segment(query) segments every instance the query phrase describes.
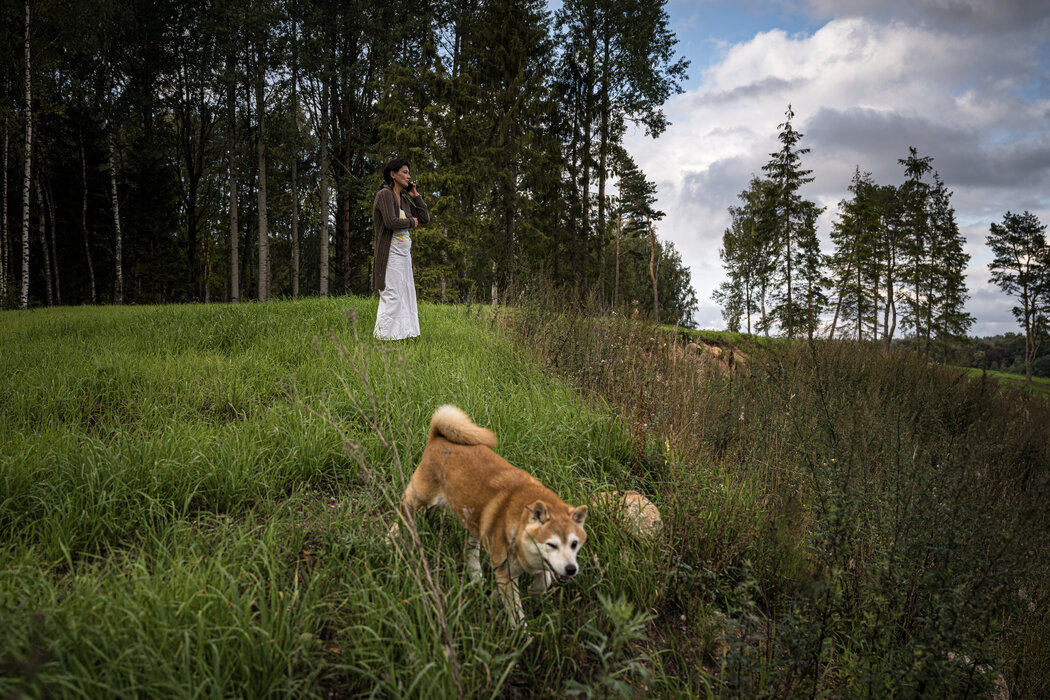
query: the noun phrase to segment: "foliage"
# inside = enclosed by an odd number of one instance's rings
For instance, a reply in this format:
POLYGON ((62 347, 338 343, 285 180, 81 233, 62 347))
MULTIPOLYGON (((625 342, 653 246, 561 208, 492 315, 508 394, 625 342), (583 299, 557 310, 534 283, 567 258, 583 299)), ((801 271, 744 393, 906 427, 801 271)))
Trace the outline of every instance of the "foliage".
MULTIPOLYGON (((372 203, 383 165, 393 156, 408 157, 434 221, 413 235, 417 278, 423 299, 454 301, 501 296, 540 271, 561 281, 598 287, 608 306, 614 290, 605 284, 611 235, 606 179, 629 122, 642 123, 655 138, 667 125, 660 105, 679 89, 686 72, 663 0, 568 3, 561 10, 594 33, 568 44, 541 0, 438 1, 413 5, 312 0, 223 1, 190 6, 169 0, 146 5, 91 2, 64 9, 52 2, 34 3, 36 22, 31 28, 33 101, 29 106, 11 80, 4 84, 2 126, 14 137, 32 106, 35 126, 33 170, 45 196, 32 213, 46 215, 46 232, 30 237, 27 304, 220 301, 315 294, 368 294, 372 251, 372 203), (567 84, 560 69, 579 59, 590 62, 584 83, 567 84), (117 240, 114 211, 119 207, 122 235, 117 240), (47 266, 43 254, 50 248, 58 252, 47 266), (110 179, 109 136, 114 146, 110 179)), ((1 11, 0 53, 18 76, 24 74, 23 7, 7 2, 1 11)), ((679 256, 664 254, 659 275, 668 279, 668 317, 690 317, 688 273, 679 256)), ((634 276, 623 280, 624 298, 645 298, 649 280, 634 276)), ((7 161, 12 182, 28 155, 16 136, 7 161)), ((21 250, 0 261, 6 282, 20 278, 21 250)), ((2 308, 11 308, 16 284, 10 284, 2 308)), ((10 221, 23 212, 9 206, 10 221)))
MULTIPOLYGON (((983 338, 974 338, 971 344, 959 350, 955 357, 958 364, 982 370, 1025 375, 1026 361, 1026 340, 1024 335, 1016 333, 1006 333, 1002 335, 983 338)), ((1032 377, 1050 378, 1050 346, 1043 345, 1038 350, 1032 364, 1032 377)))

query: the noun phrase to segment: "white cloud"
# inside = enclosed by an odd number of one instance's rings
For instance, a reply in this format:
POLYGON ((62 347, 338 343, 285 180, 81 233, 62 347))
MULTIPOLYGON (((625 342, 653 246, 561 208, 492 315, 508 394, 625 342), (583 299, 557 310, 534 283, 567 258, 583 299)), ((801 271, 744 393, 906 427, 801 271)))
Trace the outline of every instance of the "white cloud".
POLYGON ((812 150, 802 161, 817 179, 804 189, 804 195, 829 208, 819 223, 824 241, 856 166, 871 172, 878 183, 897 184, 904 180, 898 160, 913 146, 929 157, 954 194, 953 203, 973 257, 968 281, 973 299, 969 310, 979 319, 972 331, 980 335, 1012 328, 1011 300, 988 286, 984 239, 991 221, 1000 221, 1005 210, 1031 210, 1050 224, 1050 137, 1047 132, 1050 103, 1045 88, 1028 95, 1041 78, 1038 47, 1022 4, 1010 4, 1011 22, 1019 26, 1012 41, 1002 41, 1010 23, 1006 19, 984 34, 965 21, 982 3, 951 0, 919 0, 911 14, 924 20, 909 22, 876 17, 876 3, 853 2, 853 16, 833 19, 810 36, 768 31, 726 49, 718 62, 703 72, 699 86, 664 105, 672 126, 655 142, 639 132, 629 136, 627 146, 641 167, 659 185, 659 208, 668 214, 659 227, 662 236, 674 242, 691 272, 702 308, 696 321, 708 327, 722 327, 718 309, 707 303, 723 277, 717 251, 728 220, 727 209, 778 147, 777 133, 789 102, 795 111, 794 127, 805 135, 801 145, 812 150), (937 26, 932 21, 947 15, 959 20, 937 26))

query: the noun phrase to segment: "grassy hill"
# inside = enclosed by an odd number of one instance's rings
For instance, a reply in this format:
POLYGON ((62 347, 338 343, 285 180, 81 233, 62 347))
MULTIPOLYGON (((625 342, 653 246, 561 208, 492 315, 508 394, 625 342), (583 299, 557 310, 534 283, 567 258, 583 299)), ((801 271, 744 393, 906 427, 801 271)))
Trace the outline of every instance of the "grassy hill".
POLYGON ((633 695, 656 697, 926 694, 989 688, 1000 672, 1018 693, 1047 691, 1046 406, 909 360, 819 346, 779 347, 728 372, 644 325, 554 314, 528 306, 511 315, 447 306, 421 306, 422 339, 383 345, 371 340, 375 301, 343 298, 236 305, 58 309, 5 313, 0 319, 0 629, 0 696, 221 696, 258 697, 633 695), (664 530, 656 540, 637 538, 605 508, 593 508, 577 580, 525 603, 528 629, 514 629, 484 586, 466 580, 464 532, 452 517, 436 512, 423 519, 418 546, 384 540, 404 480, 419 459, 433 408, 455 402, 500 437, 499 452, 577 504, 599 491, 633 488, 647 493, 664 511, 664 530))

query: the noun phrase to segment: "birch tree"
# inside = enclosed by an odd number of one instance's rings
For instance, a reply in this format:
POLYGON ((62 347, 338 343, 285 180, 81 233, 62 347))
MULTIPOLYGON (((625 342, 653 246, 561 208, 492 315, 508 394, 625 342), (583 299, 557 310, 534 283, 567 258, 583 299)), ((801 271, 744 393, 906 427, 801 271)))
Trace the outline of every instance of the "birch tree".
POLYGON ((298 84, 299 78, 297 8, 292 1, 291 6, 291 29, 292 33, 291 80, 292 124, 293 125, 291 164, 291 234, 292 240, 291 261, 292 299, 298 299, 300 277, 299 222, 298 164, 299 154, 299 117, 298 84))
POLYGON ((30 262, 30 243, 29 239, 31 174, 32 170, 32 129, 33 123, 31 67, 30 32, 31 24, 30 1, 26 0, 25 7, 25 33, 24 38, 25 76, 25 137, 22 212, 22 255, 20 308, 28 309, 30 262))
MULTIPOLYGON (((2 199, 0 203, 0 310, 3 310, 6 301, 8 285, 8 271, 10 264, 10 233, 8 223, 8 165, 9 143, 9 116, 5 109, 3 123, 2 170, 0 189, 2 199)), ((5 78, 4 92, 5 100, 10 91, 10 77, 5 78)))
POLYGON ((257 186, 258 208, 258 301, 265 301, 269 298, 270 276, 269 247, 269 237, 267 215, 266 153, 265 130, 265 39, 257 35, 254 49, 255 53, 254 80, 257 131, 256 136, 256 151, 258 167, 257 186))
POLYGON ((88 224, 88 205, 89 191, 87 171, 87 161, 83 137, 83 132, 80 136, 81 171, 82 183, 82 204, 80 221, 85 251, 85 257, 89 273, 90 297, 92 304, 98 304, 95 273, 88 224))
POLYGON ((123 276, 123 239, 119 206, 119 200, 117 166, 115 127, 110 119, 107 136, 108 154, 108 168, 110 179, 110 188, 111 206, 114 228, 114 258, 115 268, 114 291, 114 303, 122 306, 124 289, 123 276))

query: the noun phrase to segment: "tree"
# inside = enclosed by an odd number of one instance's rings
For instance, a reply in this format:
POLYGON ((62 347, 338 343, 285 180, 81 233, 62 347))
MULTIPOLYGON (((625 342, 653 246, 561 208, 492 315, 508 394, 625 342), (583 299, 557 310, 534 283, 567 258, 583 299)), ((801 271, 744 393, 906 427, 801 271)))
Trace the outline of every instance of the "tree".
POLYGON ((909 286, 901 289, 905 303, 902 318, 903 327, 913 329, 917 344, 928 349, 930 334, 930 315, 926 304, 931 272, 929 256, 931 252, 931 232, 928 207, 931 186, 924 179, 932 170, 932 157, 919 157, 915 147, 909 147, 909 157, 897 160, 905 168, 906 180, 901 189, 904 263, 902 269, 902 282, 909 286))
POLYGON ((883 223, 879 207, 878 190, 869 173, 861 174, 859 166, 849 187, 853 199, 840 201, 838 221, 833 225, 831 237, 835 250, 829 261, 832 278, 832 287, 838 294, 829 337, 834 337, 839 322, 851 325, 856 339, 877 339, 880 271, 882 267, 879 253, 883 223))
POLYGON ((257 186, 258 208, 257 216, 258 226, 258 286, 257 297, 260 302, 269 299, 270 285, 269 234, 267 214, 267 188, 266 135, 265 126, 266 104, 265 93, 267 48, 266 29, 259 29, 253 38, 254 80, 254 87, 256 111, 256 145, 258 182, 257 186))
POLYGON ((216 95, 211 88, 217 77, 215 58, 217 51, 217 36, 220 32, 194 3, 179 6, 178 24, 190 28, 177 37, 174 49, 177 58, 172 104, 182 172, 180 177, 185 221, 186 280, 191 298, 199 300, 207 297, 207 278, 202 267, 201 251, 204 224, 213 203, 204 195, 206 179, 216 160, 216 146, 213 136, 220 114, 214 101, 216 95))
POLYGON ((963 338, 974 319, 963 308, 968 297, 964 275, 969 258, 964 249, 964 241, 956 223, 950 201, 951 194, 932 167, 933 157, 920 157, 916 148, 910 146, 908 157, 897 160, 904 166, 907 179, 900 189, 903 264, 900 272, 903 284, 901 291, 905 304, 902 319, 904 327, 913 329, 917 347, 927 354, 936 340, 944 349, 963 338), (933 185, 925 180, 932 173, 933 185))
POLYGON ((1019 215, 1007 211, 1001 224, 992 223, 986 240, 995 258, 989 265, 992 281, 1006 294, 1016 297, 1019 304, 1011 310, 1020 323, 1025 335, 1025 381, 1031 383, 1032 364, 1040 346, 1047 336, 1050 318, 1050 253, 1045 234, 1046 228, 1033 213, 1026 211, 1019 215))
POLYGON ((25 37, 24 41, 25 71, 25 136, 22 211, 22 272, 20 306, 23 310, 28 308, 30 262, 29 264, 29 252, 30 190, 32 166, 32 91, 30 34, 31 20, 30 1, 26 0, 25 7, 25 37))
POLYGON ((10 92, 10 78, 5 76, 3 98, 4 107, 0 107, 3 112, 3 134, 2 157, 0 157, 0 166, 2 170, 0 177, 0 222, 0 311, 5 307, 8 287, 8 272, 11 257, 10 246, 10 231, 8 223, 8 168, 9 146, 9 123, 10 119, 6 106, 8 93, 10 92))
POLYGON ((771 155, 771 160, 762 168, 776 188, 774 211, 774 239, 777 244, 776 286, 772 295, 775 302, 772 312, 781 328, 789 338, 794 338, 799 330, 812 336, 823 308, 823 299, 818 290, 822 263, 815 226, 816 219, 822 211, 811 202, 802 199, 799 191, 803 185, 813 181, 810 170, 802 169, 801 156, 808 153, 810 149, 797 147, 803 135, 795 130, 791 122, 795 115, 789 104, 784 122, 778 126, 781 149, 771 155), (804 292, 801 296, 797 288, 800 282, 804 285, 804 292))
POLYGON ((936 172, 930 198, 931 260, 931 276, 927 306, 930 330, 933 338, 946 358, 951 349, 967 342, 966 336, 975 318, 965 311, 965 304, 969 297, 965 279, 965 271, 970 259, 964 248, 965 242, 955 219, 954 210, 950 203, 951 194, 936 172))
POLYGON ((562 70, 572 83, 566 85, 569 99, 566 103, 576 125, 573 139, 579 138, 579 148, 573 147, 574 171, 581 171, 579 182, 581 205, 582 237, 590 236, 592 171, 597 178, 596 223, 600 295, 604 304, 605 249, 608 237, 606 188, 614 147, 620 143, 627 122, 644 125, 647 133, 655 138, 666 128, 667 122, 661 107, 671 95, 681 92, 681 81, 685 79, 689 61, 675 57, 676 35, 670 30, 665 0, 567 0, 557 13, 557 24, 562 27, 562 70))
POLYGON ((766 305, 768 293, 772 286, 777 256, 777 246, 775 236, 775 209, 778 187, 771 181, 753 177, 747 189, 740 193, 741 206, 729 208, 731 223, 724 233, 722 246, 719 252, 727 278, 714 293, 713 299, 722 305, 722 313, 730 330, 739 331, 744 319, 747 334, 752 333, 752 314, 760 314, 756 329, 764 333, 769 331, 772 320, 767 314, 766 305))
POLYGON ((226 96, 226 145, 228 202, 229 280, 228 285, 229 297, 234 304, 240 301, 240 267, 239 252, 240 236, 239 232, 237 114, 238 57, 243 47, 240 29, 241 7, 233 0, 227 0, 220 15, 224 25, 221 34, 225 51, 223 80, 226 96))
POLYGON ((299 49, 298 8, 294 0, 289 5, 291 32, 292 63, 291 82, 293 133, 291 164, 291 191, 292 213, 291 230, 292 242, 291 261, 292 283, 292 299, 299 299, 300 269, 299 208, 298 173, 300 115, 298 97, 299 69, 298 55, 299 49))

